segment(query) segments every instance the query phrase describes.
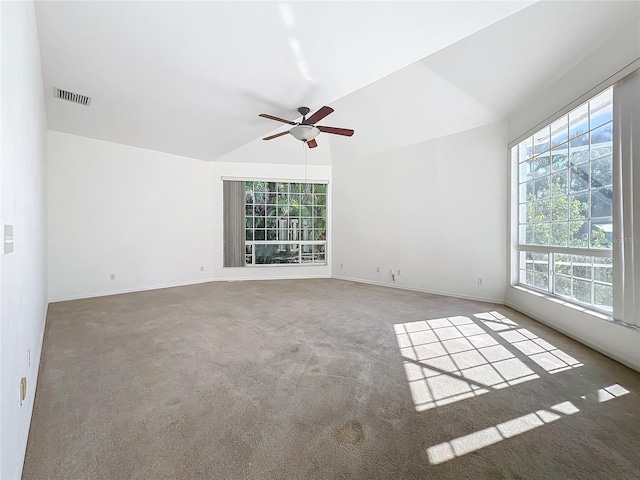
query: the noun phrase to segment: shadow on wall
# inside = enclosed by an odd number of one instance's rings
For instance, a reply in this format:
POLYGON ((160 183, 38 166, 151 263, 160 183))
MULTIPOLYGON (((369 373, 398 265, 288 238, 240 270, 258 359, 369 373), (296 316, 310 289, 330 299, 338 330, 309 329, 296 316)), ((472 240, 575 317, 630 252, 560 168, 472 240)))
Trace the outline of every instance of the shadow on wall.
MULTIPOLYGON (((583 366, 580 362, 496 311, 475 314, 472 318, 464 316, 449 317, 394 325, 396 335, 416 411, 421 412, 537 379, 544 375, 549 375, 583 366)), ((581 410, 568 400, 481 430, 430 447, 426 450, 431 464, 439 464, 576 413, 581 410)), ((582 400, 600 403, 627 394, 628 390, 616 384, 581 396, 582 400)))

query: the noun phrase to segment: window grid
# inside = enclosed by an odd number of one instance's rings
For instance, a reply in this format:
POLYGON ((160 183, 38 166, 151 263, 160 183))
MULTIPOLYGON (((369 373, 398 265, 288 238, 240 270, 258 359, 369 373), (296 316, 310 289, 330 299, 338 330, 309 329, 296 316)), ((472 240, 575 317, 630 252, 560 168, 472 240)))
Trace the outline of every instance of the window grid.
POLYGON ((613 196, 612 153, 613 126, 612 89, 611 87, 537 132, 511 149, 518 168, 518 207, 519 283, 566 298, 571 301, 608 311, 612 310, 612 200, 613 196), (592 273, 586 279, 583 272, 592 273), (566 269, 568 258, 570 269, 566 269))
POLYGON ((283 264, 326 264, 326 184, 298 183, 255 181, 247 181, 245 185, 246 195, 245 204, 246 212, 246 265, 283 264))

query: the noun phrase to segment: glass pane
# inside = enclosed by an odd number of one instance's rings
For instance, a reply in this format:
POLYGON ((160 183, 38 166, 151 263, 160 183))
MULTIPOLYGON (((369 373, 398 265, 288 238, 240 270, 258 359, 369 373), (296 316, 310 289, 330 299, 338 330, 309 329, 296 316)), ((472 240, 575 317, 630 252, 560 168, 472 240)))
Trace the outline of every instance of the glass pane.
POLYGON ((254 230, 254 240, 259 241, 264 241, 265 239, 265 230, 254 230))
POLYGON ((590 152, 587 144, 583 146, 579 147, 573 147, 569 148, 569 166, 571 166, 586 162, 590 159, 590 152))
POLYGON ((527 216, 527 205, 529 204, 519 204, 518 209, 518 219, 519 223, 523 223, 526 222, 527 216))
POLYGON ((613 281, 612 262, 612 258, 600 257, 593 257, 594 265, 594 280, 601 282, 605 282, 611 284, 613 281))
POLYGON ((534 142, 534 155, 536 155, 549 150, 550 146, 550 128, 551 127, 547 126, 534 134, 533 138, 534 142))
POLYGON ((534 220, 537 222, 548 222, 551 218, 551 200, 546 199, 534 203, 534 216, 535 214, 534 220))
POLYGON ((263 217, 256 217, 254 221, 254 228, 264 228, 265 226, 265 218, 263 217))
POLYGON ((535 231, 535 245, 545 246, 549 245, 550 239, 550 223, 538 223, 534 225, 535 231))
POLYGON ((612 159, 611 155, 607 155, 591 161, 591 184, 592 188, 598 188, 612 185, 612 159))
POLYGON ((555 171, 563 169, 568 166, 569 152, 568 144, 565 143, 553 149, 551 153, 552 157, 552 170, 555 171))
POLYGON ((552 223, 551 226, 551 240, 550 238, 551 245, 564 247, 568 246, 568 223, 564 222, 559 223, 552 223))
POLYGON ((551 131, 551 144, 552 148, 557 146, 568 141, 568 116, 564 115, 553 123, 552 123, 550 127, 551 131))
POLYGON ((594 304, 598 306, 612 307, 613 299, 613 289, 611 285, 594 284, 594 304))
POLYGON ((564 296, 571 296, 571 279, 567 277, 556 275, 555 278, 555 288, 554 293, 564 296))
POLYGON ((548 264, 548 254, 538 253, 533 253, 534 263, 534 270, 537 272, 548 273, 549 269, 548 264))
POLYGON ((591 149, 604 149, 605 151, 612 148, 613 136, 613 123, 611 122, 606 124, 599 127, 591 132, 591 149))
POLYGON ((612 195, 613 193, 611 188, 604 188, 591 191, 591 217, 612 217, 612 195))
POLYGON ((575 166, 570 169, 570 188, 571 192, 575 192, 589 189, 589 164, 584 164, 580 166, 575 166))
POLYGON ((246 228, 248 229, 252 229, 254 225, 253 222, 254 218, 249 216, 247 216, 246 219, 246 228))
POLYGON ((314 193, 326 194, 326 184, 315 184, 314 187, 314 193))
POLYGON ((246 230, 246 241, 253 241, 253 230, 246 230))
POLYGON ((295 244, 270 244, 266 245, 255 245, 255 264, 274 264, 299 263, 299 245, 295 244))
POLYGON ((611 87, 589 101, 590 115, 590 121, 592 129, 597 127, 612 120, 613 116, 612 99, 612 95, 613 93, 611 87))
POLYGON ((588 105, 584 104, 569 113, 569 138, 573 138, 584 134, 589 131, 588 124, 588 105))
POLYGON ((550 178, 547 174, 547 176, 541 177, 534 180, 535 196, 540 199, 541 198, 550 197, 550 188, 549 184, 550 178))
POLYGON ((551 195, 554 196, 560 195, 568 193, 568 170, 563 170, 558 172, 551 175, 551 195))
POLYGON ((569 222, 569 247, 587 247, 588 234, 587 227, 588 222, 584 221, 580 221, 576 222, 569 222))
POLYGON ((571 275, 571 259, 569 255, 558 254, 554 254, 554 269, 556 274, 571 275))
POLYGON ((590 135, 587 133, 585 134, 574 138, 569 142, 570 150, 570 158, 576 162, 585 161, 580 159, 588 158, 588 148, 590 135))
POLYGON ((589 194, 586 192, 577 194, 573 194, 569 196, 569 214, 570 218, 576 220, 581 219, 586 219, 589 211, 589 203, 588 205, 589 194))
POLYGON ((532 180, 525 183, 520 184, 519 191, 519 201, 522 203, 532 200, 534 188, 534 181, 532 180))
POLYGON ((591 248, 598 248, 611 249, 613 244, 613 238, 612 233, 613 227, 611 218, 608 220, 591 221, 591 227, 590 244, 591 248))
POLYGON ((533 160, 534 162, 535 176, 538 177, 549 174, 550 172, 550 165, 551 161, 550 154, 546 153, 534 158, 533 160))
POLYGON ((533 137, 529 137, 529 138, 520 143, 519 146, 520 150, 519 155, 519 161, 523 161, 533 156, 533 137))
POLYGON ((534 272, 534 285, 535 287, 543 290, 548 291, 549 286, 548 279, 548 273, 540 273, 534 272))
POLYGON ((531 180, 533 177, 533 160, 528 160, 520 163, 519 182, 521 183, 525 181, 531 180))
POLYGON ((592 257, 582 256, 572 256, 572 273, 573 277, 578 277, 583 279, 587 279, 591 280, 592 276, 592 257))
POLYGON ((573 279, 572 282, 573 291, 572 293, 572 297, 581 302, 586 303, 591 303, 591 289, 592 283, 589 281, 577 279, 573 279))
POLYGON ((569 197, 565 195, 561 196, 551 198, 551 216, 552 220, 558 221, 565 220, 565 221, 569 219, 569 197))

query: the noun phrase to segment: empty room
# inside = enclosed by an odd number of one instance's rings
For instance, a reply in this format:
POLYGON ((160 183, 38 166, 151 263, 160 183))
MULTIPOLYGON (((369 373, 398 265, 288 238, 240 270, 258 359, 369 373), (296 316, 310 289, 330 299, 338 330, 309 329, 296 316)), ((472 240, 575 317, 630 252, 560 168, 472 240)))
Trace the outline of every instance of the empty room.
POLYGON ((3 239, 0 261, 0 480, 239 479, 542 479, 631 480, 640 477, 640 117, 640 1, 8 1, 0 0, 0 224, 3 239))

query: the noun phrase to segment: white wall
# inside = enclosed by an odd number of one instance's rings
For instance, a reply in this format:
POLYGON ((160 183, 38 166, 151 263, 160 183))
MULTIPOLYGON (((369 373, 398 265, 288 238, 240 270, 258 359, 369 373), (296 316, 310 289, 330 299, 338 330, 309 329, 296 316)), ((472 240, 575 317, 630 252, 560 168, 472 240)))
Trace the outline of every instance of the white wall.
POLYGON ((506 190, 506 125, 493 124, 368 156, 359 156, 349 143, 332 144, 334 177, 333 255, 333 273, 338 277, 463 297, 503 302, 506 279, 506 190), (393 282, 389 268, 402 271, 393 282), (478 285, 478 277, 483 278, 483 285, 478 285))
POLYGON ((0 404, 1 414, 0 479, 19 479, 21 475, 35 394, 47 306, 45 245, 45 207, 44 201, 45 141, 46 125, 43 87, 34 7, 31 2, 0 2, 1 28, 1 138, 1 223, 14 225, 15 251, 2 256, 0 263, 1 267, 1 328, 0 332, 1 352, 1 389, 0 404), (23 376, 27 378, 27 397, 20 407, 19 394, 19 382, 23 376))
MULTIPOLYGON (((304 175, 304 166, 292 165, 246 163, 257 155, 265 155, 265 150, 248 148, 230 153, 235 157, 225 162, 206 162, 154 151, 56 132, 48 131, 49 294, 52 301, 80 298, 216 280, 245 279, 330 277, 330 266, 286 266, 235 268, 222 268, 222 176, 289 179, 301 179, 304 175)), ((309 178, 331 180, 331 166, 312 165, 308 169, 309 178)))
MULTIPOLYGON (((509 140, 514 140, 576 100, 640 56, 640 43, 638 39, 639 24, 637 19, 618 32, 549 88, 532 98, 529 104, 525 105, 509 121, 509 140)), ((516 309, 550 326, 635 369, 640 371, 640 331, 623 326, 559 304, 539 296, 531 294, 512 286, 507 286, 506 303, 516 309)), ((634 214, 640 216, 640 211, 634 214)), ((634 220, 640 223, 640 218, 634 220)))

